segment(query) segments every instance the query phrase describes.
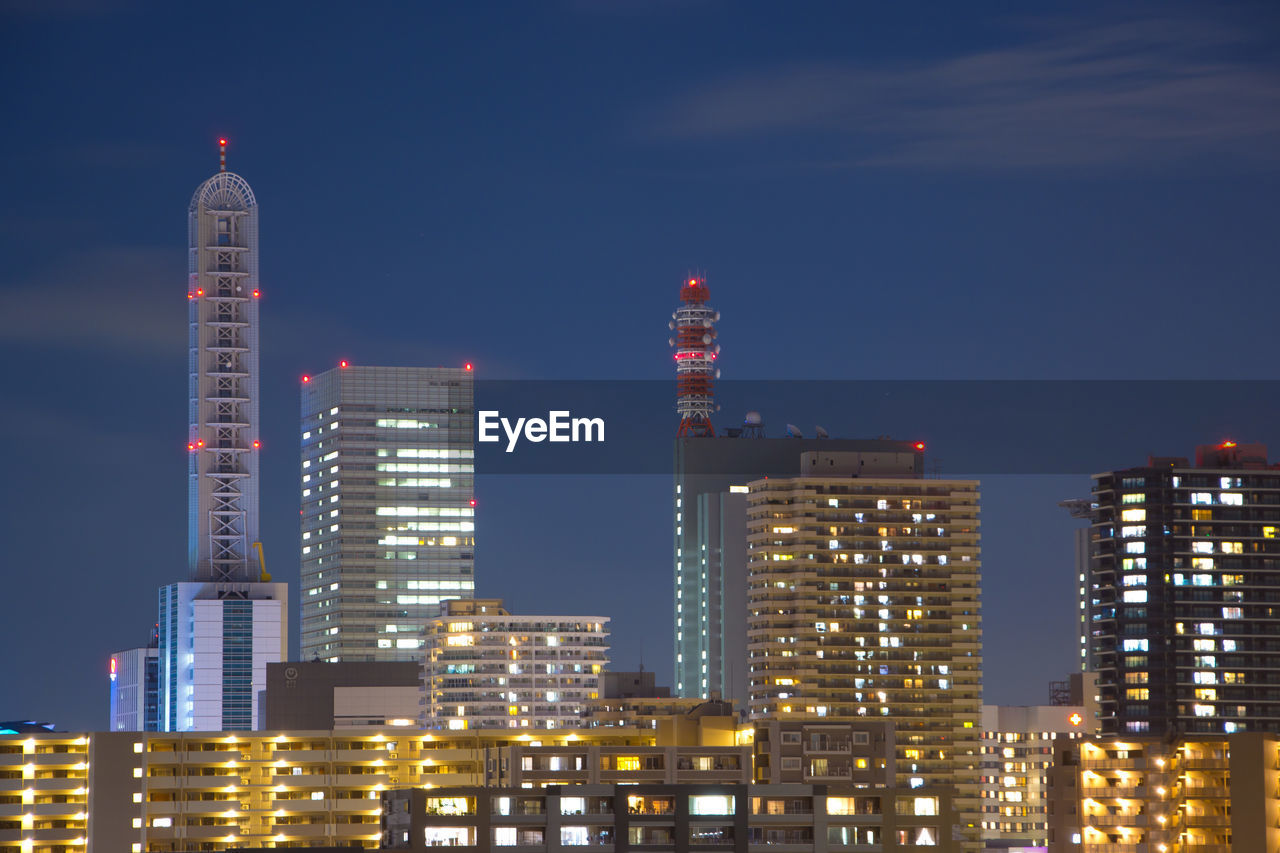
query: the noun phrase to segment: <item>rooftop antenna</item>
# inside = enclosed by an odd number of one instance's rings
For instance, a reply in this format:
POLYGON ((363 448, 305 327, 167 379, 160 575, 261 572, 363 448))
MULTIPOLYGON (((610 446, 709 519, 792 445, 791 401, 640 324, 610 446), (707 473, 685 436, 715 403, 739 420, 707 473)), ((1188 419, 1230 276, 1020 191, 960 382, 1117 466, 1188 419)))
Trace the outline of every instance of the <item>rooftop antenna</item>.
POLYGON ((227 171, 226 166, 226 159, 227 139, 224 137, 218 139, 220 150, 220 172, 224 173, 227 171))
POLYGON ((711 416, 718 408, 714 401, 713 386, 720 373, 715 363, 721 348, 716 342, 715 324, 720 318, 719 313, 707 305, 709 293, 704 276, 694 273, 682 283, 680 295, 681 305, 672 315, 669 327, 674 333, 668 344, 676 349, 674 356, 677 378, 677 411, 681 419, 676 436, 715 437, 711 416))

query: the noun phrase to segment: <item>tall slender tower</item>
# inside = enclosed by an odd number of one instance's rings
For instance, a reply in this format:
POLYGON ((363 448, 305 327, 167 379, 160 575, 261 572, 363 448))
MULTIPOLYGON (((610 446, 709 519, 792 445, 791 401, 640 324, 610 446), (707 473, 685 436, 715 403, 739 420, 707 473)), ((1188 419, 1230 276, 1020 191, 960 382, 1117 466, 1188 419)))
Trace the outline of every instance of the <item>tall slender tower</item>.
POLYGON ((710 416, 716 409, 713 392, 714 380, 720 374, 715 364, 720 348, 714 341, 716 337, 715 323, 720 319, 720 314, 706 304, 710 294, 704 277, 695 276, 687 279, 681 289, 681 305, 673 314, 669 326, 675 333, 668 343, 677 349, 674 355, 677 377, 677 411, 681 418, 676 436, 715 436, 710 416))
POLYGON ((245 179, 226 170, 226 139, 222 139, 220 171, 197 187, 188 209, 189 262, 187 291, 189 340, 188 449, 188 582, 167 585, 159 591, 160 727, 165 730, 232 730, 254 728, 258 692, 265 688, 265 664, 283 660, 287 652, 287 585, 269 583, 258 538, 259 356, 258 205, 245 179))

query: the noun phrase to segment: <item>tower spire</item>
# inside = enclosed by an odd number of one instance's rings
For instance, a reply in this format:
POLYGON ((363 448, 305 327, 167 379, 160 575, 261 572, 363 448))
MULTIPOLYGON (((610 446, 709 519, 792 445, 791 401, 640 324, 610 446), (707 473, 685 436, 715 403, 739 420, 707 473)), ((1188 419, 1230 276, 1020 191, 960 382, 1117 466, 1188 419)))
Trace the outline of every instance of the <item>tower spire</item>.
POLYGON ((224 137, 218 139, 220 150, 220 172, 226 172, 226 159, 227 139, 224 137))
POLYGON ((677 436, 715 436, 710 416, 716 409, 713 392, 714 380, 720 376, 715 364, 720 348, 715 342, 716 334, 715 324, 720 318, 720 314, 706 304, 709 294, 704 276, 694 275, 684 281, 681 288, 681 305, 673 314, 669 326, 676 334, 668 343, 676 349, 674 355, 677 378, 677 411, 681 418, 677 436))

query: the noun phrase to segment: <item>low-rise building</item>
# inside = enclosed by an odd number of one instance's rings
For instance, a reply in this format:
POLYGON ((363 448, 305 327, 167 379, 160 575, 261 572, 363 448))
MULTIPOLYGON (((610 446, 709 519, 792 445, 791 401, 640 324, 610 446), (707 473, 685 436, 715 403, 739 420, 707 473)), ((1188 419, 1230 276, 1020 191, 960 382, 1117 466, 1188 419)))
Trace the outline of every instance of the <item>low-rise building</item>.
POLYGON ((1280 735, 1269 733, 1238 733, 1214 738, 1188 734, 1174 739, 1155 737, 1096 737, 1074 744, 1061 743, 1056 751, 1062 774, 1056 775, 1050 803, 1051 819, 1050 851, 1065 853, 1119 853, 1127 851, 1150 853, 1250 853, 1280 849, 1280 735), (1062 784, 1061 775, 1074 772, 1076 785, 1062 784))
POLYGON ((860 789, 844 785, 644 784, 565 785, 531 789, 522 787, 473 787, 389 791, 382 796, 383 849, 421 851, 442 845, 480 850, 511 847, 550 851, 585 846, 619 850, 652 849, 671 851, 821 851, 836 850, 879 851, 927 849, 952 853, 960 849, 951 832, 958 820, 947 789, 860 789))

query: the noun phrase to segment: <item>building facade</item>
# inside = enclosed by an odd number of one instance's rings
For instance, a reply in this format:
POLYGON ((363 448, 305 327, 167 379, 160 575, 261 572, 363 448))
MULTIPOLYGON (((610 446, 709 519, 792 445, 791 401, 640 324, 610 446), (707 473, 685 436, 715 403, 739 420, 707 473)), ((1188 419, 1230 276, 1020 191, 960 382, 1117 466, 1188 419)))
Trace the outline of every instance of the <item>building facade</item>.
POLYGON ((265 686, 265 664, 287 656, 287 584, 272 584, 263 564, 258 522, 261 431, 259 412, 259 305, 258 204, 246 180, 226 170, 221 171, 198 186, 189 206, 188 327, 189 331, 188 542, 189 580, 161 587, 158 605, 158 725, 162 730, 251 729, 256 716, 257 695, 265 686))
POLYGON ((1058 739, 1077 742, 1092 730, 1088 728, 1089 716, 1085 706, 1006 706, 984 705, 982 709, 982 839, 989 849, 1043 848, 1048 844, 1049 830, 1048 810, 1050 774, 1053 763, 1055 743, 1058 739))
POLYGON ((416 727, 421 716, 422 666, 414 662, 329 663, 312 661, 279 663, 268 666, 262 729, 277 730, 317 730, 375 726, 416 727))
POLYGON ((1273 639, 1280 631, 1280 469, 1267 463, 1265 446, 1226 443, 1198 448, 1193 466, 1184 458, 1150 458, 1146 466, 1095 475, 1093 493, 1098 515, 1092 527, 1096 548, 1090 567, 1090 642, 1099 675, 1102 730, 1111 734, 1198 732, 1280 731, 1280 645, 1273 639))
POLYGON ((502 599, 464 599, 444 602, 442 615, 430 622, 425 632, 425 726, 443 729, 492 728, 542 729, 578 727, 589 702, 600 698, 600 677, 608 662, 608 618, 595 616, 512 615, 502 606, 502 599))
POLYGON ((547 851, 593 847, 619 850, 708 851, 819 851, 960 850, 949 834, 954 817, 946 791, 923 790, 909 791, 798 784, 760 785, 713 783, 557 785, 540 789, 509 787, 390 791, 383 795, 383 849, 423 851, 442 846, 481 850, 510 847, 547 851))
POLYGON ((110 704, 108 728, 112 731, 158 731, 160 722, 158 661, 158 631, 153 631, 151 641, 146 647, 112 653, 109 663, 110 704))
POLYGON ((748 497, 751 711, 752 718, 839 722, 875 717, 895 724, 898 785, 953 785, 970 850, 978 845, 980 814, 981 634, 978 482, 867 475, 878 468, 861 454, 805 454, 805 476, 762 479, 751 483, 748 497))
POLYGON ((1280 849, 1280 739, 1274 733, 1240 733, 1229 735, 1190 735, 1169 737, 1095 737, 1076 742, 1060 741, 1054 748, 1060 779, 1052 791, 1051 835, 1048 847, 1052 853, 1118 853, 1129 850, 1156 853, 1258 853, 1280 849))
POLYGON ((467 368, 366 367, 344 365, 302 381, 300 657, 333 662, 421 660, 422 630, 439 613, 442 601, 473 595, 475 534, 473 373, 467 368))
POLYGON ((722 436, 689 436, 676 439, 674 447, 674 614, 676 695, 709 699, 714 692, 744 707, 750 694, 748 665, 745 656, 747 628, 745 521, 746 483, 764 477, 799 475, 804 451, 861 452, 888 461, 894 473, 918 477, 922 475, 923 445, 904 441, 786 437, 765 439, 759 416, 752 412, 743 428, 727 428, 722 436))

